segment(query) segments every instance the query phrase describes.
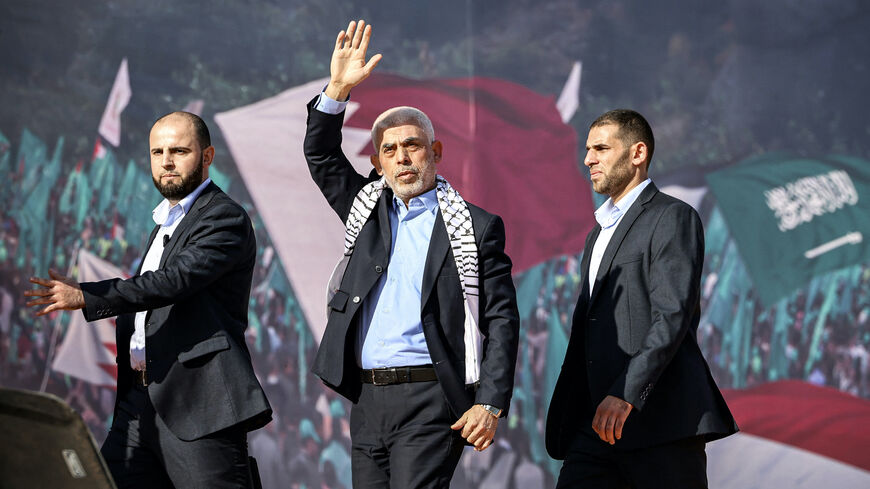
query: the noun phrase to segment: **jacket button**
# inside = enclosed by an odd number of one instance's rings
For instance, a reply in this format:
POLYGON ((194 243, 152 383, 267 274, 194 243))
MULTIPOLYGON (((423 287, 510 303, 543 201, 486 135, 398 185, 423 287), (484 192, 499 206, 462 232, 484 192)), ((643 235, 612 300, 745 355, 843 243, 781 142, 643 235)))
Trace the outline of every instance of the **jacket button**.
POLYGON ((360 301, 360 297, 358 296, 354 296, 352 300, 353 303, 359 303, 360 301))
POLYGON ((379 265, 377 265, 376 267, 375 265, 375 270, 377 273, 381 273, 383 272, 383 268, 379 265))

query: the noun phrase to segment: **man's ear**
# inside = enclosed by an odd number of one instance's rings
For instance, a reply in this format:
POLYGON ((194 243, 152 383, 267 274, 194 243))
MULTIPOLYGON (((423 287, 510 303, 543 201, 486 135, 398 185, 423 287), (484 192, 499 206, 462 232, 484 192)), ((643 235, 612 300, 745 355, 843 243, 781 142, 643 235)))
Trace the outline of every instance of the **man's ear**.
POLYGON ((202 151, 203 182, 207 178, 209 178, 208 170, 213 161, 215 153, 215 149, 213 146, 209 146, 202 151))
POLYGON ((440 162, 442 157, 443 146, 441 141, 437 140, 432 143, 432 149, 434 156, 434 161, 436 164, 440 162))
POLYGON ((370 160, 378 175, 383 175, 383 170, 378 158, 379 157, 375 154, 374 154, 370 156, 370 160))
POLYGON ((648 147, 644 142, 640 141, 631 146, 630 152, 630 156, 632 165, 637 166, 646 165, 646 161, 648 156, 648 147))
POLYGON ((203 150, 203 164, 208 166, 212 163, 215 154, 215 150, 214 146, 209 146, 203 150))

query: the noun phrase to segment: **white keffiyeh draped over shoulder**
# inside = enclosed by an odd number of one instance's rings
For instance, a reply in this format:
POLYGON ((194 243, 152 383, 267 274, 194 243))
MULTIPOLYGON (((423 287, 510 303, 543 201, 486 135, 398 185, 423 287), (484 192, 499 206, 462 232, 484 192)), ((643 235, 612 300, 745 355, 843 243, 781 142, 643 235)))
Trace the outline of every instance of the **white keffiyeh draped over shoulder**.
MULTIPOLYGON (((459 275, 464 300, 465 316, 464 334, 465 354, 465 383, 470 384, 477 382, 480 377, 481 336, 479 328, 479 273, 478 254, 470 212, 467 204, 457 191, 442 176, 436 175, 436 193, 442 217, 444 222, 459 275)), ((336 266, 329 284, 327 302, 331 299, 339 287, 360 231, 369 218, 386 185, 384 177, 364 186, 357 194, 345 224, 345 239, 344 254, 336 266)))

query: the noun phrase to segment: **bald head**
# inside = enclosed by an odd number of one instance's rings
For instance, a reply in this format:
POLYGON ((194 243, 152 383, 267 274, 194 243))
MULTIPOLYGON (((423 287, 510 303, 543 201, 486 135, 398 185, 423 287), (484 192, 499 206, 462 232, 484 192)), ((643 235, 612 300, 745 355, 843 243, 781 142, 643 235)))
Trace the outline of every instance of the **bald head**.
POLYGON ((159 125, 169 120, 176 120, 181 119, 187 121, 193 129, 197 141, 201 150, 211 146, 210 133, 205 123, 202 118, 195 114, 183 111, 175 111, 164 115, 157 119, 152 126, 152 130, 159 125))

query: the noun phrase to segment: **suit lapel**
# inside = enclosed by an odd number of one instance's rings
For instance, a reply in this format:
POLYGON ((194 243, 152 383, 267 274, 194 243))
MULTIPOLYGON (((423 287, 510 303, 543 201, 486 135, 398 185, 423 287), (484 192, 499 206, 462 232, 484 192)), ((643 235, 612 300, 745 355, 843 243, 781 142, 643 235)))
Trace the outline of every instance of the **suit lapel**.
POLYGON ((581 263, 581 278, 584 278, 581 284, 580 301, 588 302, 590 292, 589 289, 589 273, 593 246, 599 235, 601 230, 600 225, 596 225, 587 241, 581 263))
POLYGON ((393 199, 393 192, 389 189, 384 189, 381 196, 377 211, 378 213, 378 221, 380 229, 381 240, 384 244, 384 251, 387 257, 389 258, 392 244, 392 232, 389 212, 393 199))
POLYGON ((436 216, 427 254, 422 282, 421 299, 421 307, 426 304, 437 280, 438 275, 446 258, 450 248, 450 244, 443 218, 439 209, 436 216))
POLYGON ((596 298, 601 288, 600 284, 608 273, 613 260, 620 247, 623 240, 636 219, 640 216, 645 209, 645 206, 655 193, 657 193, 657 189, 651 181, 650 184, 642 191, 634 205, 627 211, 618 225, 608 244, 599 266, 596 278, 595 283, 589 303, 591 305, 596 298))
POLYGON ((202 210, 213 198, 219 192, 218 188, 212 181, 201 193, 193 204, 190 211, 182 220, 172 234, 163 251, 159 265, 159 269, 163 269, 167 260, 173 253, 177 245, 181 240, 181 238, 194 223, 198 220, 199 214, 202 210))

